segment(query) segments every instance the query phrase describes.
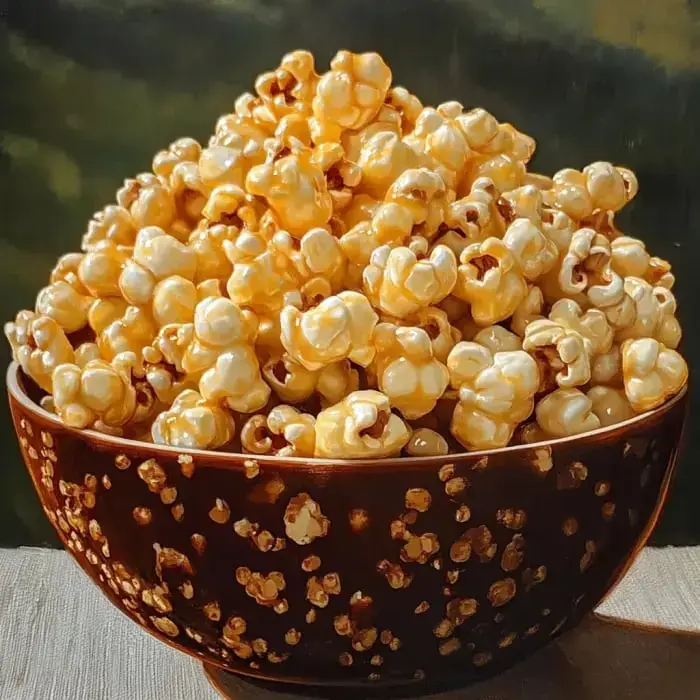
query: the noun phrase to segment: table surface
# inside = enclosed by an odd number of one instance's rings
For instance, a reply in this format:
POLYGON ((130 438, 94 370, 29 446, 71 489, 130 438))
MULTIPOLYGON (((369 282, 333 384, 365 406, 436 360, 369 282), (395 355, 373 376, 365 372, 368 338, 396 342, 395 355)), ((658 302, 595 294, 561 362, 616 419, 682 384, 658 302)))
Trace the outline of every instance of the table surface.
MULTIPOLYGON (((220 697, 209 685, 197 661, 155 640, 110 604, 65 552, 36 549, 0 550, 0 699, 7 700, 215 700, 220 697)), ((489 682, 439 695, 440 700, 586 700, 657 700, 662 693, 669 698, 700 699, 700 548, 645 549, 622 583, 598 609, 599 616, 617 619, 618 625, 592 618, 521 665, 489 682), (618 624, 626 621, 665 629, 653 633, 618 624)), ((304 696, 232 679, 232 691, 238 700, 287 700, 304 696)))

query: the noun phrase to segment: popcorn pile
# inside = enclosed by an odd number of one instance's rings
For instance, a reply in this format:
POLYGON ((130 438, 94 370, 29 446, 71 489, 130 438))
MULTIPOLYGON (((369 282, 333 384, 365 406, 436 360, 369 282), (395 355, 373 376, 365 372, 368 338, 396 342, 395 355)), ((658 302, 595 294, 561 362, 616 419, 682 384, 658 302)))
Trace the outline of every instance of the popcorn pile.
POLYGON ((37 298, 35 311, 22 310, 5 328, 16 362, 48 394, 42 402, 68 425, 176 446, 305 457, 350 458, 444 454, 572 435, 607 426, 661 405, 687 382, 687 365, 676 349, 681 339, 669 263, 649 255, 643 242, 620 233, 613 216, 637 194, 637 182, 632 171, 603 162, 557 172, 552 178, 525 170, 535 148, 534 140, 480 108, 467 111, 455 101, 428 108, 403 87, 390 88, 392 73, 378 54, 338 52, 326 73, 317 75, 311 53, 295 50, 236 101, 234 112, 221 117, 207 147, 183 137, 155 156, 151 171, 126 180, 113 203, 94 215, 82 240, 82 252, 63 255, 37 298))

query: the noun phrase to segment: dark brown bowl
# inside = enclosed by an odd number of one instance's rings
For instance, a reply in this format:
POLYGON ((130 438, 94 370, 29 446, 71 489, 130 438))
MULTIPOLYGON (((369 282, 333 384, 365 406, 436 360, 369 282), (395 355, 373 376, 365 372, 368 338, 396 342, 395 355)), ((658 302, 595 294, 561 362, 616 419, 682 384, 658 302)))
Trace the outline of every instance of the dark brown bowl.
POLYGON ((261 457, 162 447, 69 428, 36 404, 36 396, 11 364, 7 376, 12 414, 23 455, 46 514, 79 564, 117 606, 145 629, 171 645, 229 671, 274 680, 312 684, 404 684, 458 676, 466 682, 504 670, 579 622, 617 581, 649 535, 663 503, 677 458, 687 399, 687 390, 658 409, 608 429, 547 443, 441 457, 342 462, 261 457))

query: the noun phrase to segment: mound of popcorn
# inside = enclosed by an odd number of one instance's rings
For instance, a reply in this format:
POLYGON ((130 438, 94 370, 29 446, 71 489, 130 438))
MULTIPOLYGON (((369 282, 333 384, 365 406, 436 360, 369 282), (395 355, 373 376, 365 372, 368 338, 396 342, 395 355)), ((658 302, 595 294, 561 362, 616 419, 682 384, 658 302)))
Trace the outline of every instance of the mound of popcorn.
POLYGON ((561 170, 551 177, 526 170, 535 149, 534 140, 481 108, 465 109, 458 101, 427 108, 404 87, 391 87, 392 73, 379 54, 339 51, 325 73, 318 73, 310 52, 293 51, 235 102, 233 113, 221 116, 207 145, 183 137, 155 155, 151 171, 126 180, 112 203, 92 216, 79 252, 63 255, 37 297, 35 311, 23 310, 4 328, 16 361, 45 393, 42 403, 67 425, 173 446, 308 458, 362 458, 439 455, 565 437, 611 425, 660 406, 685 385, 689 371, 677 348, 681 339, 670 264, 649 254, 643 242, 618 230, 614 216, 637 194, 637 181, 631 170, 605 162, 561 170))

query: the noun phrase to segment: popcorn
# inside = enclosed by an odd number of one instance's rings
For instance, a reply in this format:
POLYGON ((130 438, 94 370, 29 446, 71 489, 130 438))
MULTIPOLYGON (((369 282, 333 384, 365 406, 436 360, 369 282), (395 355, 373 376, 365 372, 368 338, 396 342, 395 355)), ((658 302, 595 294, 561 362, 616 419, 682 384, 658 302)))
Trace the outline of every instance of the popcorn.
POLYGON ((561 437, 613 425, 658 406, 683 389, 689 370, 677 351, 681 338, 671 265, 616 227, 615 216, 638 192, 633 172, 603 161, 547 175, 527 171, 535 140, 481 108, 466 109, 454 100, 427 107, 404 87, 391 87, 391 71, 378 54, 338 51, 327 71, 317 72, 312 54, 295 50, 255 81, 254 92, 241 94, 204 144, 187 137, 175 140, 153 157, 151 171, 125 180, 114 201, 93 215, 82 238, 81 251, 61 256, 31 309, 4 326, 15 360, 47 395, 40 400, 68 425, 185 448, 226 449, 285 457, 342 459, 448 455, 459 449, 488 449, 561 437), (245 414, 238 438, 234 415, 245 414))
POLYGON ((450 353, 447 362, 451 384, 459 393, 459 400, 454 410, 451 427, 452 434, 468 449, 485 449, 502 447, 508 444, 517 425, 531 414, 539 381, 537 365, 531 356, 521 350, 494 353, 478 343, 464 341, 457 344, 450 353))
POLYGON ((546 435, 554 437, 564 437, 594 430, 600 427, 600 420, 592 410, 593 404, 592 399, 578 389, 572 388, 560 388, 553 391, 540 400, 535 409, 537 423, 546 435))
POLYGON ((72 285, 65 281, 59 280, 41 290, 37 295, 36 304, 37 313, 54 319, 66 333, 72 333, 81 329, 87 324, 89 309, 92 303, 93 298, 80 294, 72 285))
POLYGON ((492 181, 487 178, 479 178, 472 183, 470 194, 451 203, 447 211, 444 222, 439 228, 436 243, 446 245, 458 256, 471 243, 482 242, 491 237, 501 238, 505 230, 505 223, 496 203, 495 196, 496 192, 492 181))
POLYGON ((259 454, 274 454, 281 457, 313 457, 315 446, 315 418, 309 414, 303 414, 293 407, 285 405, 281 405, 272 408, 267 416, 257 415, 250 418, 241 431, 241 443, 244 451, 259 454))
POLYGON ((625 393, 633 409, 637 412, 648 411, 660 405, 670 397, 679 392, 688 380, 688 369, 685 361, 679 353, 666 347, 653 338, 626 340, 622 345, 622 364, 625 393))
POLYGON ((626 420, 634 416, 634 411, 627 398, 624 391, 610 387, 604 386, 594 386, 587 392, 586 396, 592 403, 592 412, 599 420, 601 427, 606 427, 626 420))
POLYGON ((390 400, 379 391, 365 390, 353 392, 340 402, 320 412, 316 419, 316 433, 315 456, 323 458, 357 459, 386 457, 398 454, 410 439, 410 431, 404 422, 390 410, 390 400))
POLYGON ((229 442, 233 438, 235 426, 233 416, 223 408, 206 401, 200 394, 192 390, 186 390, 177 396, 169 409, 159 414, 153 423, 151 433, 154 442, 184 448, 213 449, 229 442))
POLYGON ((391 83, 391 71, 379 55, 375 53, 353 54, 348 51, 339 51, 331 62, 331 70, 323 75, 318 83, 312 105, 316 128, 323 141, 338 138, 343 129, 357 130, 368 124, 380 109, 391 83))
POLYGON ((333 200, 328 190, 323 171, 311 159, 312 152, 308 149, 298 149, 297 151, 271 162, 255 166, 248 172, 245 183, 246 189, 252 194, 264 198, 280 220, 281 225, 293 235, 300 236, 311 228, 322 226, 329 221, 333 212, 333 200))
POLYGON ((529 219, 517 218, 509 225, 503 238, 503 242, 513 254, 526 280, 533 282, 552 268, 557 261, 558 253, 555 244, 545 236, 539 228, 529 219))
POLYGON ((356 292, 346 291, 322 301, 318 306, 303 313, 291 305, 284 308, 281 315, 281 339, 285 349, 290 356, 309 370, 317 370, 327 365, 347 358, 364 367, 370 364, 376 351, 371 343, 371 336, 378 319, 369 302, 365 296, 356 292))
POLYGON ((54 369, 52 379, 55 411, 66 425, 78 428, 90 427, 98 421, 105 426, 112 428, 119 428, 129 421, 136 409, 136 391, 131 380, 131 370, 136 362, 136 355, 128 352, 116 356, 111 363, 100 359, 90 360, 82 367, 70 363, 60 364, 54 369))
POLYGON ((493 325, 481 329, 471 340, 485 347, 493 353, 522 350, 522 341, 520 337, 504 328, 503 326, 493 325))
POLYGON ((494 238, 489 238, 483 242, 471 244, 464 249, 460 257, 457 280, 453 293, 471 305, 471 314, 476 323, 483 326, 495 324, 509 317, 527 295, 527 285, 513 255, 501 240, 494 238))
POLYGON ((572 387, 584 385, 590 380, 591 372, 590 359, 583 336, 576 331, 550 320, 539 320, 528 324, 523 342, 523 349, 535 359, 540 370, 541 382, 540 391, 550 391, 556 384, 560 387, 572 387))
POLYGON ((448 385, 449 375, 446 366, 434 358, 432 346, 428 333, 422 329, 414 327, 398 327, 383 322, 376 327, 374 337, 377 349, 375 368, 379 390, 387 396, 393 407, 398 409, 409 420, 416 419, 432 411, 448 385))
POLYGON ((370 301, 383 312, 399 318, 404 318, 432 304, 439 302, 452 292, 457 280, 457 263, 453 252, 445 246, 439 246, 434 248, 429 258, 419 260, 416 254, 407 247, 392 248, 385 246, 376 249, 372 254, 369 265, 363 273, 364 288, 370 301))
POLYGON ((13 358, 21 367, 23 371, 43 389, 48 392, 52 393, 52 375, 56 367, 65 363, 72 363, 74 359, 74 350, 60 325, 52 318, 35 314, 34 312, 23 310, 18 313, 14 322, 5 323, 4 331, 12 349, 13 358))

